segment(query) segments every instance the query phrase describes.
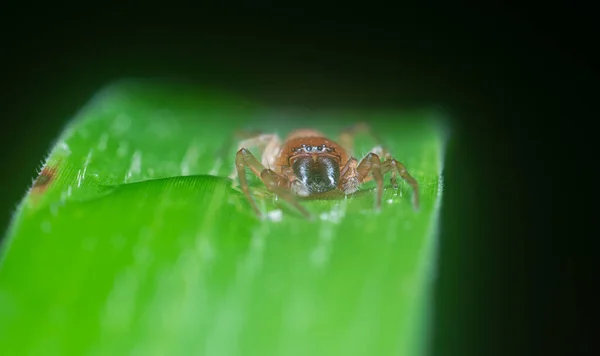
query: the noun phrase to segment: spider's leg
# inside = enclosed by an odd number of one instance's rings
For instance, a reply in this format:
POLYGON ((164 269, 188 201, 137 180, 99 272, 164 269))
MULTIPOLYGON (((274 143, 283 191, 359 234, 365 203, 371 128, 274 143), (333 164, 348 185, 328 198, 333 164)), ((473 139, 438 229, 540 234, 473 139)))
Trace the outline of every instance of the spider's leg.
MULTIPOLYGON (((419 202, 419 186, 417 182, 409 173, 404 165, 395 159, 393 157, 388 149, 383 145, 382 141, 371 129, 368 124, 361 122, 343 131, 340 136, 340 143, 350 154, 354 148, 354 140, 356 135, 363 133, 371 137, 377 144, 362 161, 356 169, 358 177, 360 178, 360 184, 368 182, 374 178, 377 182, 378 186, 378 207, 382 203, 379 197, 382 193, 379 187, 380 184, 376 175, 376 171, 380 170, 382 178, 386 172, 391 172, 391 176, 390 181, 394 189, 398 189, 397 175, 399 175, 410 184, 413 190, 413 207, 418 210, 419 202), (374 160, 373 156, 377 156, 377 162, 373 163, 374 160), (380 157, 384 160, 382 164, 380 157), (377 170, 377 166, 382 167, 377 170)), ((352 167, 345 173, 353 176, 352 167)))
MULTIPOLYGON (((413 205, 416 210, 419 206, 419 186, 417 181, 412 177, 403 164, 395 159, 386 149, 381 146, 376 146, 370 151, 384 158, 382 165, 382 172, 384 175, 389 172, 391 172, 390 182, 392 185, 393 189, 398 189, 397 174, 411 185, 413 192, 413 205)), ((371 179, 370 177, 366 177, 365 182, 371 179)))
POLYGON ((370 181, 373 177, 377 185, 377 190, 376 202, 375 206, 376 210, 380 210, 382 202, 383 186, 383 177, 382 166, 381 161, 378 155, 374 153, 369 153, 361 160, 356 170, 361 184, 365 182, 370 181))
POLYGON ((415 209, 419 209, 419 186, 417 181, 410 174, 402 163, 391 157, 386 159, 383 163, 383 173, 392 172, 392 176, 391 181, 394 189, 398 189, 398 185, 396 179, 396 174, 400 175, 404 180, 408 182, 411 186, 413 190, 413 205, 415 209))
POLYGON ((262 215, 251 194, 247 180, 245 167, 248 167, 254 174, 260 178, 267 188, 292 205, 302 213, 306 217, 311 218, 310 214, 304 207, 299 204, 293 195, 289 191, 290 182, 286 178, 279 175, 272 170, 266 168, 245 148, 241 148, 236 155, 236 169, 240 182, 241 188, 246 197, 250 202, 253 209, 258 216, 262 215))
MULTIPOLYGON (((237 134, 237 136, 247 137, 239 142, 237 146, 238 151, 243 148, 250 149, 248 148, 258 147, 260 148, 261 160, 262 165, 268 167, 272 167, 280 150, 280 140, 278 134, 270 134, 262 133, 250 135, 242 132, 237 134)), ((229 176, 230 179, 234 180, 239 172, 235 168, 229 176)))
POLYGON ((348 195, 353 193, 357 191, 361 183, 360 178, 357 171, 358 162, 355 157, 351 157, 340 170, 340 179, 338 187, 344 194, 348 195))
POLYGON ((307 218, 312 219, 312 215, 300 204, 298 202, 294 195, 293 195, 289 189, 290 187, 290 182, 286 178, 281 176, 274 171, 270 169, 266 169, 261 172, 260 177, 268 188, 280 197, 293 206, 299 211, 307 218))

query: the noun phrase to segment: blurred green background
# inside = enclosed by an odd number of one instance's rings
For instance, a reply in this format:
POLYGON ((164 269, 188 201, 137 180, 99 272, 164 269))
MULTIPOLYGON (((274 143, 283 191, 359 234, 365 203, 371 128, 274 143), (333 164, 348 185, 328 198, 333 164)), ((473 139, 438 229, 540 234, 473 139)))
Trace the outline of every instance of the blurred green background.
MULTIPOLYGON (((277 106, 295 106, 301 108, 340 107, 437 107, 446 110, 453 123, 453 135, 448 147, 445 174, 446 189, 443 203, 440 269, 437 285, 434 354, 439 355, 481 354, 482 350, 494 350, 500 354, 525 353, 537 344, 529 331, 538 315, 550 308, 551 303, 533 303, 547 296, 548 274, 545 251, 553 249, 553 240, 541 241, 535 231, 547 218, 530 210, 544 203, 524 197, 532 188, 549 183, 529 181, 526 177, 546 172, 546 140, 553 127, 545 120, 561 101, 584 95, 569 89, 580 87, 584 77, 591 81, 585 60, 573 60, 563 42, 553 42, 516 12, 493 6, 403 8, 370 14, 359 8, 355 17, 341 16, 338 11, 289 9, 278 11, 268 6, 249 8, 226 14, 211 8, 183 11, 161 7, 145 12, 134 6, 105 6, 94 10, 37 8, 35 14, 25 8, 3 12, 2 37, 5 46, 2 107, 3 119, 1 142, 4 173, 0 187, 0 222, 6 227, 14 208, 36 174, 36 170, 66 123, 98 89, 117 78, 167 78, 224 89, 277 106)), ((561 339, 552 332, 544 330, 538 338, 551 344, 561 339)), ((576 313, 573 307, 554 311, 568 320, 576 313)))

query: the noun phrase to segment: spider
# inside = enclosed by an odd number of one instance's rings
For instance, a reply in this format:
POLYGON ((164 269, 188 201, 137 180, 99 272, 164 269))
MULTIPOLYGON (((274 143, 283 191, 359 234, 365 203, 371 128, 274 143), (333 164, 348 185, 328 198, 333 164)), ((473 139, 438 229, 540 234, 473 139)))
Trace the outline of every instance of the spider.
POLYGON ((397 174, 410 184, 413 189, 413 207, 418 210, 419 200, 419 184, 409 173, 403 164, 398 161, 380 144, 375 147, 359 162, 352 155, 355 134, 366 133, 380 142, 365 123, 360 123, 341 131, 338 144, 316 129, 298 129, 290 133, 282 144, 278 134, 259 133, 239 142, 235 162, 235 169, 229 178, 234 179, 239 176, 240 187, 257 215, 262 216, 250 192, 246 175, 246 166, 263 182, 268 189, 293 206, 308 219, 312 218, 311 214, 299 203, 296 197, 322 197, 342 192, 346 196, 358 191, 360 185, 374 179, 377 185, 375 207, 377 211, 381 210, 384 174, 391 172, 390 181, 394 190, 398 189, 397 174), (247 148, 258 146, 262 148, 261 163, 247 148), (384 157, 383 163, 380 157, 384 157))

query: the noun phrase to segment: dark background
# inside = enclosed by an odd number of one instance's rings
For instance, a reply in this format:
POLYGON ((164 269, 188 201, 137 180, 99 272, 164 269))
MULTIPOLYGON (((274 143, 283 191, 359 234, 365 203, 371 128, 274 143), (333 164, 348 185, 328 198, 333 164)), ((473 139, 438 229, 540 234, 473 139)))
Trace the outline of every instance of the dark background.
POLYGON ((580 288, 593 271, 587 231, 577 231, 578 219, 572 220, 570 212, 576 210, 581 220, 585 208, 578 201, 579 194, 587 194, 584 175, 591 170, 575 160, 589 153, 587 133, 593 133, 587 122, 597 117, 592 107, 597 100, 595 62, 591 10, 573 5, 460 4, 416 7, 341 4, 336 7, 322 5, 312 8, 225 5, 230 9, 211 7, 183 9, 167 3, 151 10, 148 4, 111 6, 98 3, 11 7, 2 13, 2 125, 0 137, 3 173, 0 188, 0 224, 4 228, 52 144, 67 121, 105 84, 122 77, 175 78, 234 91, 279 105, 293 104, 314 107, 333 104, 365 106, 440 106, 453 117, 453 133, 446 161, 442 243, 433 352, 437 355, 539 354, 550 350, 575 355, 589 349, 592 333, 582 321, 589 317, 580 288))

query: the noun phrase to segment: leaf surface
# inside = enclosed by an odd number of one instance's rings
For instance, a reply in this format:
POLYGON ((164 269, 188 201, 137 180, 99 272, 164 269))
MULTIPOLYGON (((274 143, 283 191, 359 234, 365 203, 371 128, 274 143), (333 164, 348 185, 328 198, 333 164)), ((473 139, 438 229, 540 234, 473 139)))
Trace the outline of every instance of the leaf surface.
MULTIPOLYGON (((274 108, 230 95, 184 87, 122 81, 103 90, 65 128, 15 215, 3 248, 0 269, 0 344, 9 354, 80 355, 420 355, 427 343, 432 278, 435 272, 437 217, 441 202, 444 137, 432 113, 337 109, 311 111, 274 108), (374 183, 365 184, 359 193, 345 199, 301 201, 318 219, 308 221, 267 192, 257 179, 251 180, 256 199, 268 219, 256 219, 247 201, 227 177, 232 171, 237 144, 231 140, 236 129, 255 129, 285 135, 295 127, 315 126, 333 137, 349 122, 366 120, 421 185, 421 208, 412 210, 410 185, 400 180, 400 190, 391 189, 388 174, 382 211, 374 212, 374 183)), ((362 158, 375 143, 361 137, 356 144, 356 158, 362 158)))

